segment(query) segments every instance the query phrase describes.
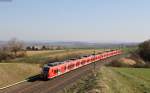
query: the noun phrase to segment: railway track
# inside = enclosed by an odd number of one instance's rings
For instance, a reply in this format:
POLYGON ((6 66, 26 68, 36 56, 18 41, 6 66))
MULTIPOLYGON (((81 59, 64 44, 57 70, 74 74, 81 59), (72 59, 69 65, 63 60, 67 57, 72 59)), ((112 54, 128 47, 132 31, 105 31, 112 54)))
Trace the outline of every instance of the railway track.
POLYGON ((101 61, 97 61, 95 64, 95 67, 93 63, 91 64, 86 65, 78 69, 74 70, 70 72, 60 76, 47 81, 44 81, 42 80, 38 77, 31 80, 27 82, 22 83, 11 87, 3 90, 0 90, 0 93, 62 93, 64 88, 68 87, 70 85, 74 82, 81 78, 82 76, 91 72, 95 68, 96 69, 95 70, 105 63, 111 62, 109 61, 122 57, 127 55, 119 55, 117 56, 111 57, 107 59, 101 61))

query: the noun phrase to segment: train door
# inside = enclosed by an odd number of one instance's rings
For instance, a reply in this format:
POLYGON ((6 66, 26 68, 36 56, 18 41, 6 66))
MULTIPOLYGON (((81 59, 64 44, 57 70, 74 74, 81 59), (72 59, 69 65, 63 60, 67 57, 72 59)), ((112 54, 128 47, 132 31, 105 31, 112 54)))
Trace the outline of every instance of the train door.
POLYGON ((51 78, 55 76, 54 68, 52 66, 49 71, 49 78, 51 78))
POLYGON ((53 69, 53 77, 55 77, 61 74, 61 69, 60 69, 57 67, 53 69))
POLYGON ((65 65, 61 65, 60 68, 60 70, 61 74, 65 72, 65 65))
POLYGON ((80 61, 77 61, 76 63, 76 67, 77 69, 80 65, 80 61))

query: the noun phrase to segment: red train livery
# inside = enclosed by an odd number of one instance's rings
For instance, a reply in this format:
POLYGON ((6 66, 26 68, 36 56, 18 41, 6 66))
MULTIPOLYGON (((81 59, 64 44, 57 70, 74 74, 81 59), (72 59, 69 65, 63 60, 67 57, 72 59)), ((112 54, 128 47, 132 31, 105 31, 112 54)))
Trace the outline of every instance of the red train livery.
POLYGON ((71 59, 67 61, 60 62, 56 62, 45 64, 42 71, 42 75, 41 73, 43 79, 45 80, 53 78, 65 73, 69 72, 70 71, 78 68, 91 63, 101 60, 106 59, 106 58, 121 54, 123 52, 120 50, 109 50, 111 51, 106 51, 95 55, 95 54, 93 55, 83 56, 79 59, 71 59))

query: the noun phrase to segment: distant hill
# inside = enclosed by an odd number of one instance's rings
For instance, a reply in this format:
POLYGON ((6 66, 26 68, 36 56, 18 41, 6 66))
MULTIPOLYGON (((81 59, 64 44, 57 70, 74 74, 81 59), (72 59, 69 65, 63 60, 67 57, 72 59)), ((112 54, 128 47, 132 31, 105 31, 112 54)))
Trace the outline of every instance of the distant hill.
MULTIPOLYGON (((39 46, 45 45, 48 46, 62 46, 68 48, 113 48, 118 47, 131 46, 135 46, 139 43, 133 43, 135 42, 131 43, 101 43, 87 42, 74 41, 70 42, 72 41, 27 41, 29 42, 25 41, 24 40, 25 46, 25 47, 28 46, 34 46, 32 45, 36 46, 34 45, 39 46)), ((0 47, 8 42, 6 42, 6 41, 0 41, 0 47)))
POLYGON ((65 41, 55 42, 51 42, 45 41, 47 42, 26 42, 26 45, 31 45, 29 46, 34 45, 42 45, 57 46, 61 46, 69 48, 113 48, 118 47, 131 46, 135 46, 139 43, 97 43, 85 42, 75 41, 69 42, 65 41))

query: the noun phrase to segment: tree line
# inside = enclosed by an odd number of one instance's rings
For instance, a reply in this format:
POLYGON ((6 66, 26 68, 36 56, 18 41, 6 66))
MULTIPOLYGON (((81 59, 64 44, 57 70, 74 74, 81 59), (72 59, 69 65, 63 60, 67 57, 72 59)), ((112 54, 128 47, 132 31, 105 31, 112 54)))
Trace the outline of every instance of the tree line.
POLYGON ((25 46, 25 43, 22 41, 15 38, 12 39, 6 42, 6 44, 2 45, 0 48, 0 62, 3 60, 12 59, 16 58, 23 57, 26 55, 26 51, 31 51, 46 50, 58 50, 65 49, 64 47, 60 46, 52 46, 50 47, 45 45, 37 46, 39 45, 25 46))
POLYGON ((32 45, 34 46, 28 46, 27 45, 26 50, 38 51, 36 50, 59 50, 66 49, 64 47, 60 46, 48 46, 44 45, 40 46, 32 45))

